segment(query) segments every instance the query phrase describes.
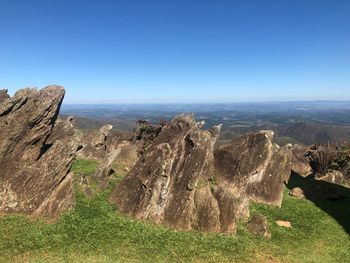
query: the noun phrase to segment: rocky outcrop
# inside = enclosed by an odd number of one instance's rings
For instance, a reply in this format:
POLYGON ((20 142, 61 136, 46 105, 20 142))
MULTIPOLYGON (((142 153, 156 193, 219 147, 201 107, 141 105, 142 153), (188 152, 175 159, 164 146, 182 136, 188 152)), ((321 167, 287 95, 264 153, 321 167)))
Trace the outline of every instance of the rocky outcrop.
POLYGON ((18 212, 53 219, 75 203, 72 189, 72 176, 69 172, 78 147, 77 139, 71 122, 72 118, 56 122, 59 111, 65 92, 63 88, 58 86, 49 86, 39 91, 30 88, 20 90, 11 98, 7 98, 0 103, 0 213, 11 213, 18 212))
POLYGON ((345 183, 345 179, 343 173, 339 171, 333 171, 329 172, 324 175, 318 175, 314 178, 317 180, 320 180, 331 183, 335 184, 342 185, 345 183))
POLYGON ((219 134, 221 126, 215 126, 209 131, 201 130, 191 115, 180 115, 166 125, 145 151, 131 171, 118 185, 111 196, 110 201, 116 203, 120 211, 138 218, 168 225, 180 229, 195 229, 207 231, 235 233, 237 220, 249 218, 249 201, 255 201, 278 205, 281 204, 284 185, 290 174, 290 157, 286 150, 275 145, 271 141, 273 135, 272 131, 263 131, 246 135, 227 145, 223 145, 214 151, 214 145, 219 134))

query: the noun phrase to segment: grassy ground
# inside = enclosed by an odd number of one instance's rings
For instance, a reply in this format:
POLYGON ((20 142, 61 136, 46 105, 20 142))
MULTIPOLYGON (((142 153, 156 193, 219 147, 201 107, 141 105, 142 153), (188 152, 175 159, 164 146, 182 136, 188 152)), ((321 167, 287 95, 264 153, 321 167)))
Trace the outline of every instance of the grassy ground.
MULTIPOLYGON (((86 198, 77 186, 77 203, 75 209, 63 215, 57 222, 50 224, 19 215, 11 215, 0 218, 0 262, 179 262, 350 262, 350 236, 338 222, 326 212, 307 200, 293 198, 285 194, 284 201, 281 209, 269 206, 253 204, 251 208, 252 214, 259 213, 267 216, 272 235, 271 239, 253 236, 246 229, 245 223, 240 223, 236 237, 220 234, 207 234, 193 231, 189 232, 177 231, 163 227, 137 221, 119 214, 112 205, 106 201, 115 184, 121 179, 115 175, 109 188, 92 198, 86 198), (275 225, 274 220, 289 220, 292 225, 291 229, 282 228, 275 225)), ((346 192, 347 198, 339 201, 326 203, 344 216, 350 215, 350 195, 346 192)), ((91 163, 80 160, 75 163, 74 171, 91 173, 91 163)))

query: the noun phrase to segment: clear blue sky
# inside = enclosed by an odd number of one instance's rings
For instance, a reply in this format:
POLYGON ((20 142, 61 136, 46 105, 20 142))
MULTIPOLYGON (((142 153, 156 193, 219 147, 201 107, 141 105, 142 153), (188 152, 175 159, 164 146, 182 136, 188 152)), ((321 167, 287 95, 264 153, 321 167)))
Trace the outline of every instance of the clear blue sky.
POLYGON ((186 0, 95 1, 51 0, 0 0, 0 87, 9 89, 11 95, 17 89, 25 87, 41 87, 51 84, 63 85, 67 90, 66 103, 203 102, 258 101, 329 99, 350 99, 350 0, 258 0, 254 1, 186 0))

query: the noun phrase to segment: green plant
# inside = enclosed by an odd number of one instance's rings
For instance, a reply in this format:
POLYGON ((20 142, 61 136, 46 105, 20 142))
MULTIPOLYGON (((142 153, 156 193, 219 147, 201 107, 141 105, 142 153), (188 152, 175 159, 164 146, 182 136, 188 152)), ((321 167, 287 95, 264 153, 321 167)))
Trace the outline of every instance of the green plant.
POLYGON ((76 174, 90 175, 94 173, 98 164, 98 161, 93 159, 76 159, 73 163, 71 170, 72 171, 76 174))

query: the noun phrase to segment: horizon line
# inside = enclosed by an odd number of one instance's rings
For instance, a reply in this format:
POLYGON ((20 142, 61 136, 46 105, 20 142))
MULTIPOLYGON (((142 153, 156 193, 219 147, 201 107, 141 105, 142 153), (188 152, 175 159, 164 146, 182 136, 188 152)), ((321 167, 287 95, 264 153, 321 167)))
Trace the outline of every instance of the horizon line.
POLYGON ((287 103, 310 102, 324 103, 328 102, 333 103, 331 102, 340 103, 350 103, 350 99, 327 99, 300 99, 296 100, 275 100, 247 101, 225 101, 221 102, 217 101, 199 102, 78 102, 80 103, 74 102, 65 102, 63 101, 62 105, 104 105, 108 106, 115 105, 171 105, 176 104, 181 105, 188 104, 192 105, 217 104, 252 104, 250 103, 258 104, 263 103, 261 104, 272 103, 287 103))

